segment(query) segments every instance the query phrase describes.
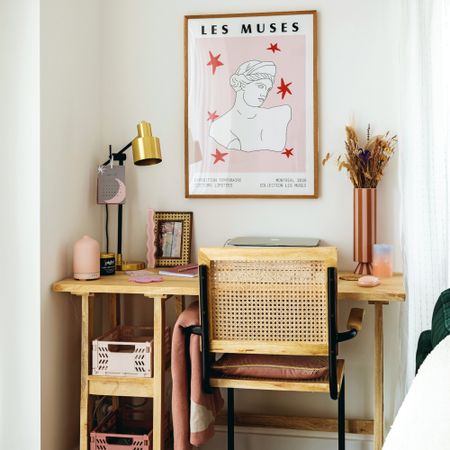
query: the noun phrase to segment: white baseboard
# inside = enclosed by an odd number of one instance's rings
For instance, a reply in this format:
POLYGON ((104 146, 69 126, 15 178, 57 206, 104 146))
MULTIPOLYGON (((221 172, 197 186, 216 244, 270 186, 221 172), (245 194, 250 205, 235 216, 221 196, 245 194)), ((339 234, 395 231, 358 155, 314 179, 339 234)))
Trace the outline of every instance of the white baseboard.
MULTIPOLYGON (((301 449, 316 450, 337 450, 337 433, 319 432, 311 431, 264 428, 235 427, 235 434, 236 450, 297 450, 301 449)), ((350 434, 346 434, 346 450, 373 450, 373 436, 350 434)), ((213 439, 205 446, 201 447, 202 450, 226 450, 226 426, 216 426, 216 433, 213 439)))
MULTIPOLYGON (((235 427, 236 450, 298 450, 302 449, 313 450, 337 450, 337 433, 322 432, 268 428, 235 427)), ((346 450, 373 450, 373 437, 365 435, 346 434, 346 450)), ((206 445, 201 447, 202 450, 226 450, 226 426, 215 426, 216 432, 214 438, 206 445)), ((79 450, 78 446, 73 450, 79 450)))

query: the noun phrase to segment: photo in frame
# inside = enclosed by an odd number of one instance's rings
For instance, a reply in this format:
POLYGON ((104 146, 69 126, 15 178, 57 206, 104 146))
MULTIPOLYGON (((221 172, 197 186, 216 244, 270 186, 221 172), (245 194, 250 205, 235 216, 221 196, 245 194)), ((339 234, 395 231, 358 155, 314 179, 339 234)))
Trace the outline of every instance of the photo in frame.
POLYGON ((185 195, 189 198, 215 197, 284 198, 318 198, 317 54, 317 17, 315 11, 287 12, 185 16, 185 195))
POLYGON ((155 211, 153 219, 154 223, 155 249, 155 262, 157 267, 185 265, 190 263, 191 251, 192 221, 193 216, 192 212, 161 212, 155 211))

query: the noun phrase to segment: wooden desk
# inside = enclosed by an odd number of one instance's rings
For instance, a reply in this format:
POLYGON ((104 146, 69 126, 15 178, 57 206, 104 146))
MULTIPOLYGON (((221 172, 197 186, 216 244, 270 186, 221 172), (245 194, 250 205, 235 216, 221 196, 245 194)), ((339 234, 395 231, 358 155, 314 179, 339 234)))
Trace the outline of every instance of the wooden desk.
MULTIPOLYGON (((179 296, 179 306, 182 302, 181 295, 199 296, 198 278, 186 278, 164 277, 164 282, 147 284, 130 283, 126 274, 118 274, 97 280, 84 282, 69 278, 54 284, 53 289, 57 292, 66 292, 81 297, 82 305, 81 387, 80 404, 80 450, 87 450, 91 422, 89 398, 89 394, 106 395, 128 395, 154 398, 153 423, 154 450, 162 450, 163 446, 164 386, 164 369, 163 332, 165 324, 165 301, 172 296, 179 296), (138 294, 154 300, 154 379, 136 379, 90 376, 90 354, 92 335, 92 303, 90 299, 93 294, 110 294, 111 318, 111 326, 117 325, 117 294, 138 294)), ((374 391, 375 395, 374 432, 375 450, 381 450, 384 437, 384 379, 383 306, 392 302, 405 302, 405 293, 402 274, 397 274, 393 277, 383 280, 382 284, 373 288, 361 288, 353 281, 338 280, 338 300, 364 301, 375 306, 375 327, 374 331, 375 347, 374 361, 375 381, 374 391)), ((296 428, 304 426, 331 431, 337 428, 335 421, 327 419, 305 420, 294 420, 297 418, 276 418, 272 419, 268 416, 261 416, 261 420, 266 426, 285 427, 289 424, 296 428)), ((347 423, 349 431, 367 433, 371 431, 366 425, 368 421, 352 421, 361 423, 356 425, 350 421, 347 423)), ((255 424, 255 420, 246 415, 237 415, 238 425, 255 424)))
MULTIPOLYGON (((345 281, 339 278, 338 289, 338 300, 364 301, 374 305, 375 313, 374 342, 375 340, 374 365, 374 450, 381 450, 384 440, 384 343, 383 320, 383 306, 393 302, 404 302, 406 297, 403 278, 403 274, 395 274, 393 277, 382 280, 381 285, 371 288, 364 288, 360 287, 353 281, 345 281)), ((338 274, 340 276, 349 274, 338 274)))
MULTIPOLYGON (((163 347, 165 322, 165 312, 166 302, 171 296, 198 295, 198 279, 170 279, 159 283, 143 284, 128 282, 129 275, 117 274, 90 281, 80 281, 70 278, 54 283, 53 290, 57 292, 66 292, 80 297, 82 305, 81 342, 81 381, 80 404, 80 450, 87 450, 89 446, 89 434, 92 429, 92 406, 89 400, 90 395, 130 396, 137 397, 153 397, 153 450, 164 450, 164 431, 163 427, 165 412, 164 398, 165 382, 165 355, 163 347), (117 294, 139 294, 153 300, 154 306, 154 346, 153 378, 136 378, 97 376, 91 375, 91 353, 93 326, 93 302, 91 301, 95 294, 109 294, 110 312, 110 324, 112 328, 118 325, 119 319, 117 310, 118 302, 117 294)), ((117 400, 113 400, 113 406, 117 406, 117 400)))

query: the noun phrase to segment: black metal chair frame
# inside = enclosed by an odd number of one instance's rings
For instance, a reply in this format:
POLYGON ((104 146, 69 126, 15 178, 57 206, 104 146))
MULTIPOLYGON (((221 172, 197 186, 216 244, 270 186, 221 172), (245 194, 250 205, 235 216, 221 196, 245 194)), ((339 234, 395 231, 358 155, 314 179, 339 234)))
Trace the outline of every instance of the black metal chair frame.
MULTIPOLYGON (((345 450, 345 375, 343 375, 340 391, 338 387, 337 366, 338 343, 353 339, 357 334, 359 330, 353 329, 338 333, 337 324, 337 268, 330 267, 327 274, 328 278, 328 330, 329 390, 331 399, 338 400, 338 450, 345 450)), ((200 303, 201 325, 185 327, 185 344, 187 363, 190 368, 190 356, 189 351, 191 334, 195 334, 201 336, 202 348, 202 388, 205 393, 213 393, 210 385, 211 367, 213 356, 210 352, 209 345, 208 291, 208 267, 202 264, 199 268, 200 292, 200 303)), ((227 450, 234 450, 234 388, 227 388, 227 402, 228 406, 227 415, 227 450)))

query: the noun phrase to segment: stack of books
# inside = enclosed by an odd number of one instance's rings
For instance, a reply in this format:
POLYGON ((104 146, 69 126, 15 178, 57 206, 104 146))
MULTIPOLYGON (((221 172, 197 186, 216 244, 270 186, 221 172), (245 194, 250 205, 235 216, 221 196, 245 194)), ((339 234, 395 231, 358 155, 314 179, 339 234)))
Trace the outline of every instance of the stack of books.
POLYGON ((198 276, 198 264, 189 264, 187 265, 182 265, 163 269, 159 270, 159 274, 167 276, 186 277, 194 277, 198 276))

